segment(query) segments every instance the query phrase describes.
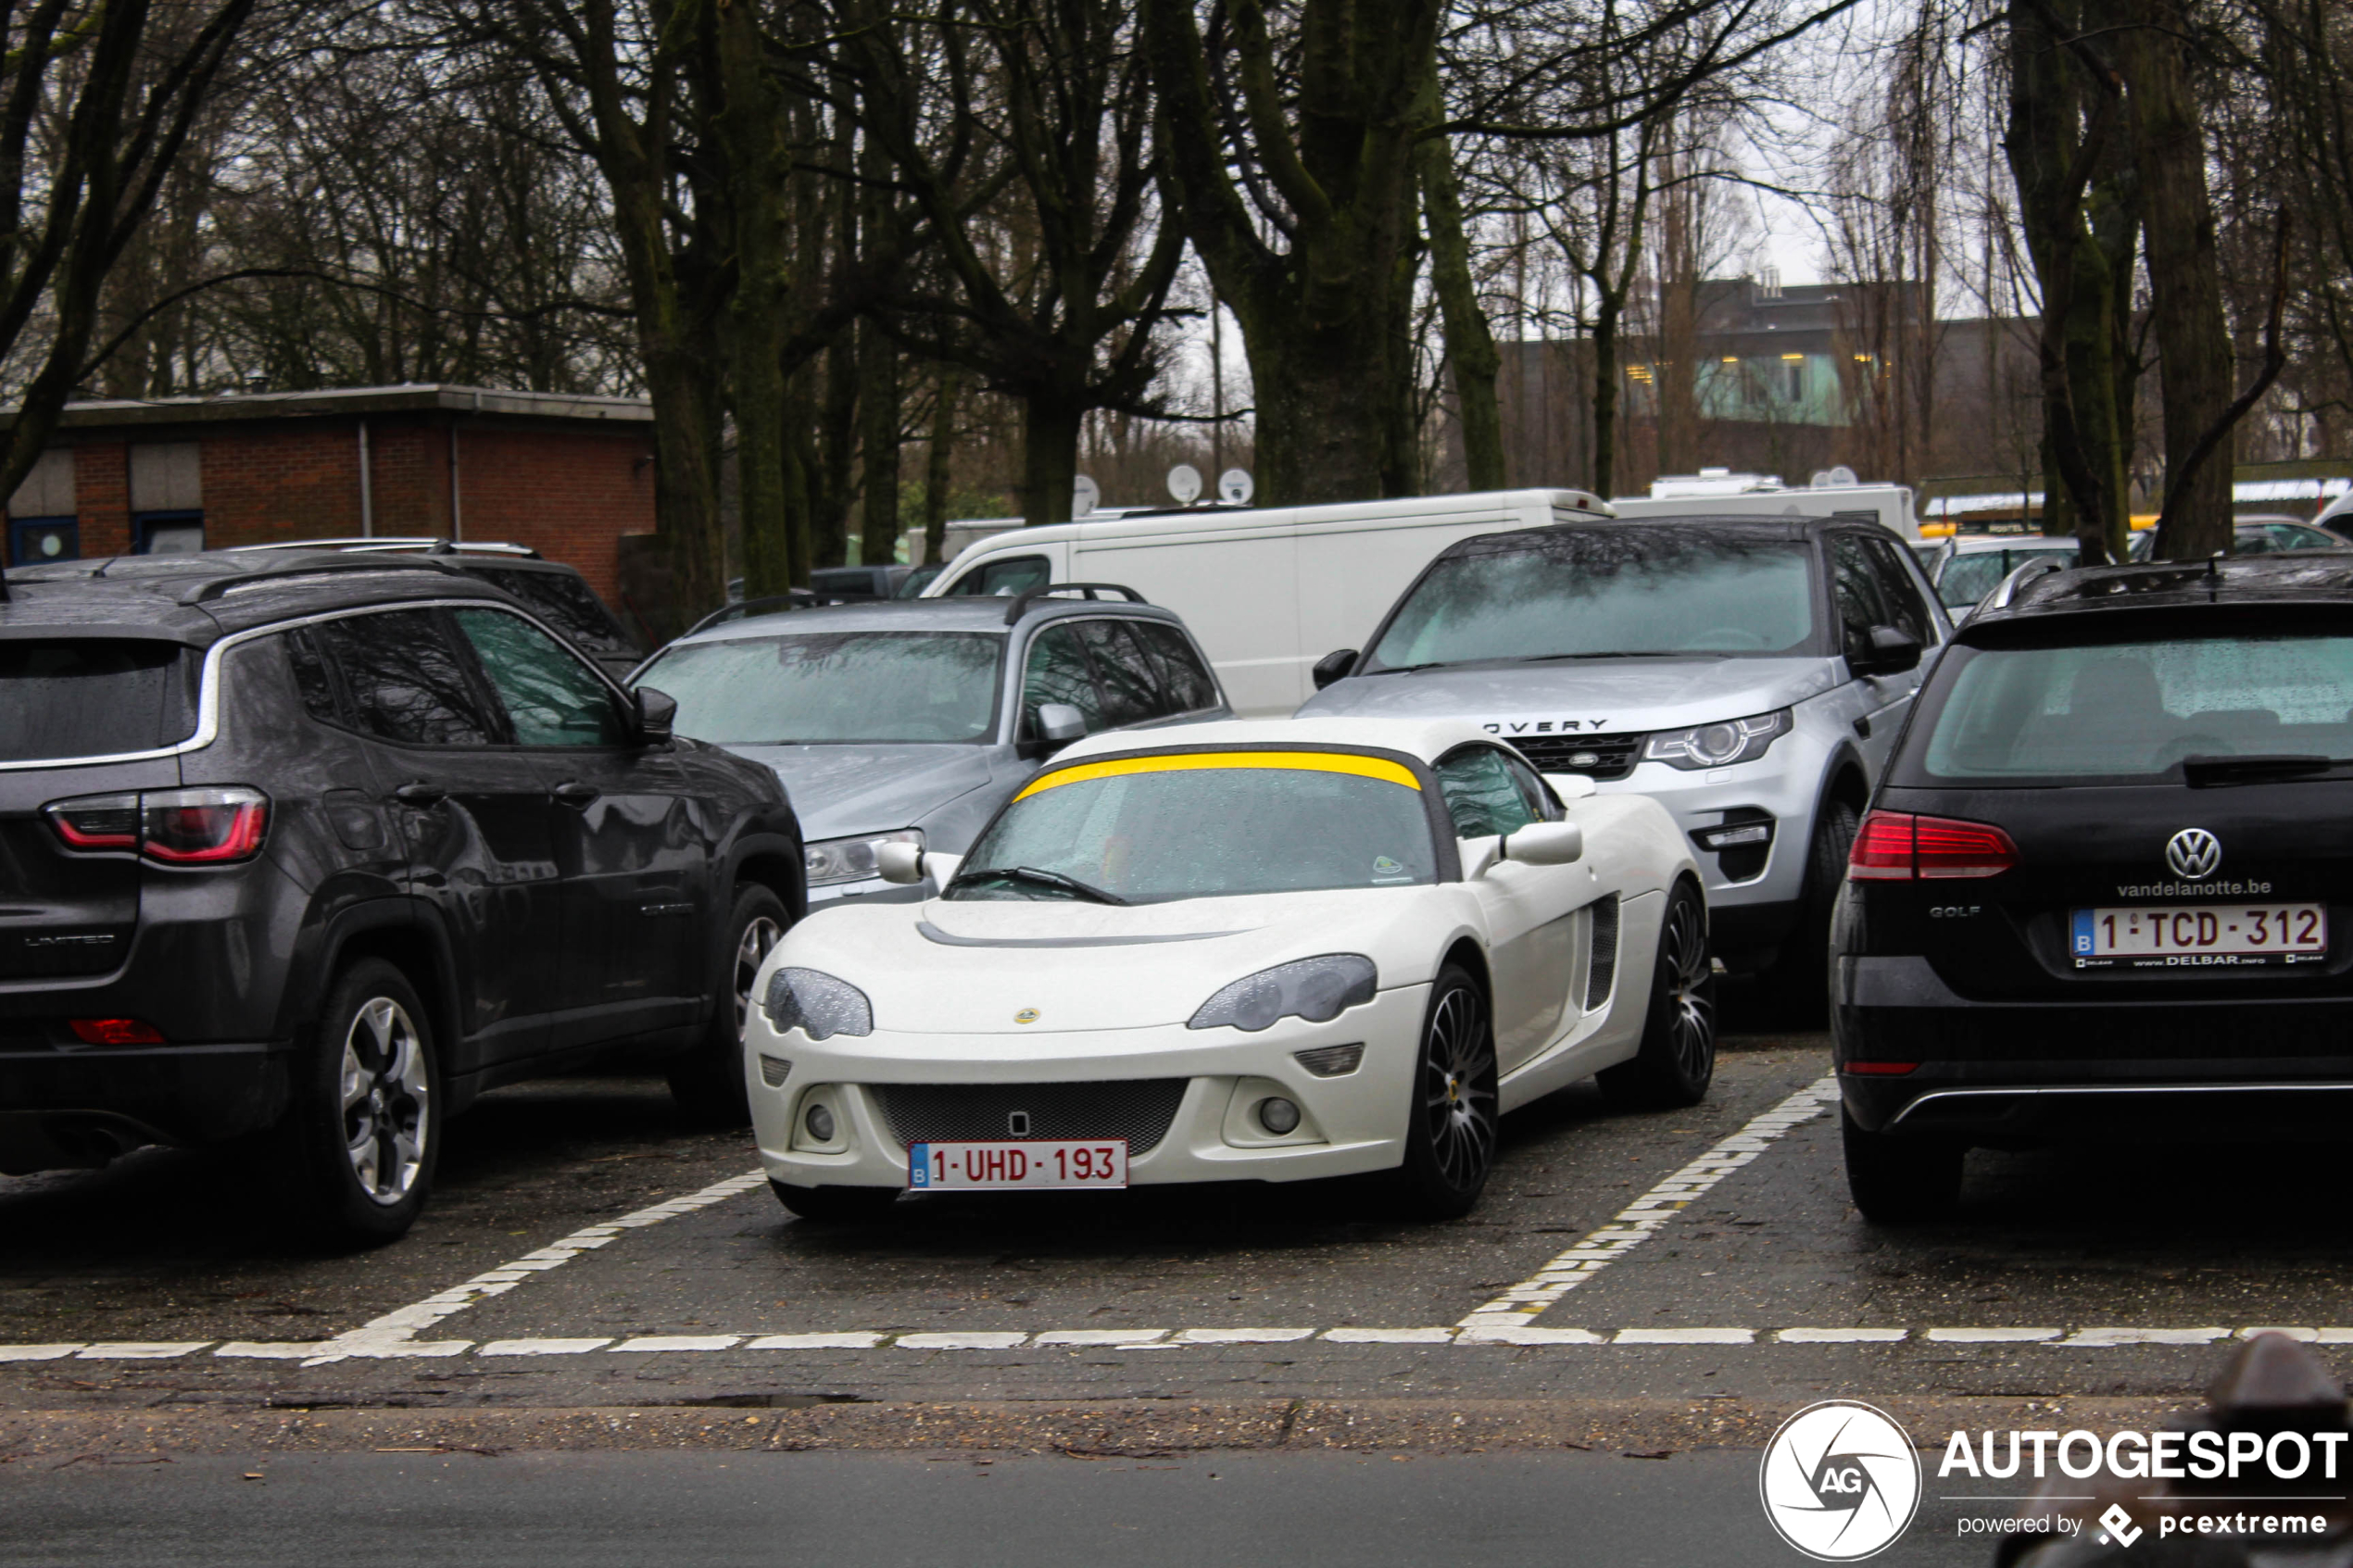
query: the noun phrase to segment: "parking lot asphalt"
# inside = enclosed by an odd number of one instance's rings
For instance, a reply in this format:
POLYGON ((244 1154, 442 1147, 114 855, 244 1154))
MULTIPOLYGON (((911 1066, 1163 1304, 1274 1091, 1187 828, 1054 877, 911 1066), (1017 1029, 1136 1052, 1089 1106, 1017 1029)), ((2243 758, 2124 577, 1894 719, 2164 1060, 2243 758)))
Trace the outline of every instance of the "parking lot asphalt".
MULTIPOLYGON (((1973 1155, 1963 1211, 1951 1221, 1896 1231, 1867 1225, 1846 1201, 1821 1036, 1753 1035, 1730 1040, 1709 1100, 1684 1111, 1620 1113, 1579 1087, 1511 1117, 1495 1181, 1472 1217, 1440 1226, 1394 1222, 1363 1186, 909 1199, 886 1226, 832 1230, 792 1219, 754 1175, 746 1137, 685 1127, 654 1080, 569 1079, 493 1093, 450 1131, 437 1198, 408 1238, 371 1254, 309 1255, 274 1239, 267 1195, 227 1160, 153 1149, 100 1173, 0 1180, 0 1449, 57 1453, 109 1421, 186 1436, 199 1419, 250 1420, 341 1411, 356 1443, 384 1433, 360 1417, 523 1422, 531 1412, 768 1411, 730 1440, 1041 1445, 1037 1411, 1092 1408, 1194 1443, 1350 1438, 1417 1445, 1642 1440, 1755 1445, 1787 1408, 1835 1395, 1933 1409, 2087 1400, 2170 1411, 2194 1401, 2236 1336, 2263 1325, 2308 1329, 2340 1373, 2353 1369, 2353 1267, 2336 1152, 2213 1148, 1973 1155), (925 1434, 876 1422, 913 1402, 967 1411, 925 1434), (1495 1305, 1541 1303, 1498 1330, 1495 1305)), ((647 1441, 696 1442, 695 1427, 648 1418, 647 1441)))

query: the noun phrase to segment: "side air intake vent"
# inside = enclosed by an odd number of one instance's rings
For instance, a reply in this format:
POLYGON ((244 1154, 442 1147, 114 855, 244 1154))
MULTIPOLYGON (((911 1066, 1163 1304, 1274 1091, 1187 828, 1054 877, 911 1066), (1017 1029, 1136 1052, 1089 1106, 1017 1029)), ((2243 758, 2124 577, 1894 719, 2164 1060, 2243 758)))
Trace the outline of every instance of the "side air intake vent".
POLYGON ((1618 896, 1611 895, 1598 901, 1591 909, 1591 958, 1584 1007, 1588 1012, 1603 1007, 1611 995, 1617 959, 1620 915, 1618 896))

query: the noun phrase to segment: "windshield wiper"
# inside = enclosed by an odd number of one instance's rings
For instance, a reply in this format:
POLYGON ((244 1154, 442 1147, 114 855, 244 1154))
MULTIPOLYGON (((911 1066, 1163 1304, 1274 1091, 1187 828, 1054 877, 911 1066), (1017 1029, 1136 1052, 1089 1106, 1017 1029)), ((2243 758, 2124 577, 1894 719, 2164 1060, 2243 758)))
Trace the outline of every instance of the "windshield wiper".
POLYGON ((1403 666, 1385 666, 1364 672, 1370 675, 1416 672, 1441 667, 1456 661, 1434 660, 1403 666))
POLYGON ((973 871, 961 871, 950 880, 949 891, 965 883, 990 880, 1009 880, 1055 888, 1088 900, 1109 905, 1127 906, 1130 900, 1058 872, 1025 866, 984 868, 973 871))
POLYGON ((1516 657, 1513 662, 1533 662, 1647 658, 1691 658, 1699 657, 1730 658, 1728 654, 1712 650, 1696 650, 1686 652, 1661 650, 1648 650, 1635 651, 1616 650, 1589 652, 1564 652, 1516 657))
POLYGON ((2236 784, 2331 771, 2341 765, 2337 760, 2319 754, 2259 754, 2252 755, 2194 755, 2182 759, 2185 782, 2194 787, 2236 784))

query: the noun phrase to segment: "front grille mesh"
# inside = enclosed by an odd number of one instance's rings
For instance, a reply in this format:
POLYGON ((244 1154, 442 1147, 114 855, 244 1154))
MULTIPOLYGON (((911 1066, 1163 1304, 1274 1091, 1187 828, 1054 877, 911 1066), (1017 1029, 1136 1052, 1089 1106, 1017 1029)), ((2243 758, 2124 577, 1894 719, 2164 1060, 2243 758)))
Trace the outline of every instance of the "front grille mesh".
POLYGON ((1155 1148, 1168 1133, 1189 1080, 1180 1078, 1013 1085, 876 1085, 870 1088, 893 1133, 903 1145, 935 1141, 1000 1140, 1013 1136, 1044 1139, 1125 1138, 1133 1157, 1155 1148), (1010 1130, 1014 1112, 1026 1112, 1027 1132, 1016 1135, 1010 1130))
POLYGON ((1581 774, 1602 782, 1624 779, 1637 764, 1644 734, 1569 734, 1511 735, 1504 737, 1541 772, 1581 774))
POLYGON ((1613 985, 1618 948, 1620 913, 1618 896, 1613 894, 1598 901, 1592 909, 1591 930, 1591 960, 1584 1008, 1588 1012, 1596 1010, 1608 1000, 1613 985))

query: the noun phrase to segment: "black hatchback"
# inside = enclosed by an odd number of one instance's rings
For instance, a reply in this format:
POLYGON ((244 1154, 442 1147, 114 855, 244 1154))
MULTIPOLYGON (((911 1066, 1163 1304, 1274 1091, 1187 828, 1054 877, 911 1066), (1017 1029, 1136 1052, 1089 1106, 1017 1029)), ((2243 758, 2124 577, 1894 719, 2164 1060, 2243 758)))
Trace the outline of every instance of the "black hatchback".
POLYGON ((303 1207, 330 1230, 361 1240, 399 1235, 426 1199, 445 1122, 484 1089, 627 1050, 661 1053, 679 1098, 708 1115, 743 1115, 741 1031, 753 970, 806 904, 799 825, 772 771, 669 733, 673 704, 655 691, 626 693, 524 605, 464 572, 421 558, 227 553, 83 561, 9 571, 0 614, 0 1173, 96 1165, 138 1145, 251 1143, 285 1169, 303 1207))
POLYGON ((1833 934, 1833 1031, 1851 1192, 1866 1216, 1887 1221, 1937 1212, 1957 1198, 1965 1150, 2070 1140, 2343 1137, 2353 1114, 2353 558, 2318 554, 2013 574, 1958 632, 1928 678, 1853 848, 1833 934))

